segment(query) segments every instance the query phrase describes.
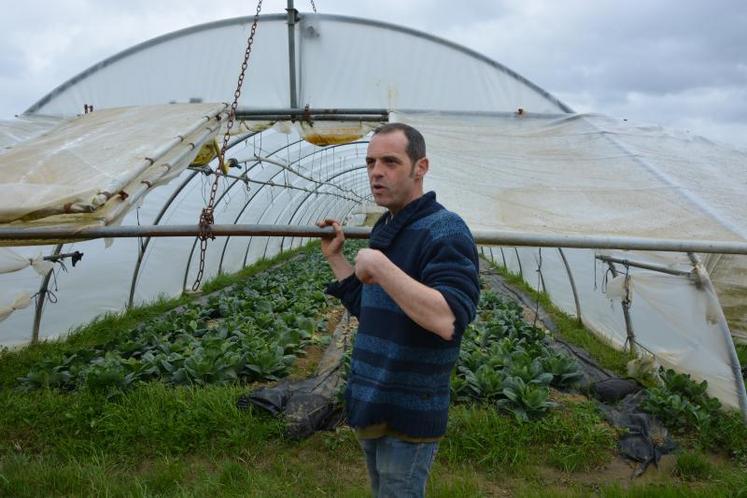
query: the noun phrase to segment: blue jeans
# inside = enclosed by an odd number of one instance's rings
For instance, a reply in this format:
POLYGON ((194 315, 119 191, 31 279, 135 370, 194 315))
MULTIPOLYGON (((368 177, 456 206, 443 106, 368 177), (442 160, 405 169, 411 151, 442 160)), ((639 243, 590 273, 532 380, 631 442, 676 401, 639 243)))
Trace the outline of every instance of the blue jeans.
POLYGON ((423 498, 430 468, 434 460, 438 446, 438 442, 428 443, 414 443, 403 441, 395 437, 386 436, 375 439, 364 439, 360 441, 366 457, 369 476, 374 498, 423 498))

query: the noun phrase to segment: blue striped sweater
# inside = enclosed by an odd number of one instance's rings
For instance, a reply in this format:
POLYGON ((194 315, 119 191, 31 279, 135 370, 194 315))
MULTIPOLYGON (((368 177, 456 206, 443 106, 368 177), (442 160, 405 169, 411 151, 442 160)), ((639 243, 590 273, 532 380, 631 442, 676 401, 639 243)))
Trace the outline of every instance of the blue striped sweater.
POLYGON ((374 225, 369 242, 371 248, 380 250, 393 262, 410 276, 428 286, 441 292, 455 316, 455 335, 449 342, 421 327, 411 320, 380 286, 363 284, 354 276, 328 285, 327 292, 339 298, 349 311, 360 320, 353 348, 351 367, 346 392, 346 408, 349 425, 358 428, 384 423, 392 430, 414 438, 440 437, 445 433, 448 413, 450 375, 458 356, 462 335, 469 322, 474 319, 479 295, 478 258, 475 244, 470 232, 461 218, 436 202, 435 193, 430 192, 405 206, 394 218, 388 212, 374 225))

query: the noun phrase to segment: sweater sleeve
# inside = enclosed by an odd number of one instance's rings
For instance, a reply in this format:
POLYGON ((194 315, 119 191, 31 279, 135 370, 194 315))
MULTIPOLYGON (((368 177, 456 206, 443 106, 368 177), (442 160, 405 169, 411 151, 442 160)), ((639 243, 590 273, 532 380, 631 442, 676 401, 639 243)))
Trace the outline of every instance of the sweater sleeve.
POLYGON ((326 293, 341 300, 342 303, 350 313, 357 318, 359 318, 361 305, 361 297, 362 283, 354 273, 341 281, 336 281, 328 284, 326 288, 326 293))
POLYGON ((465 225, 464 230, 452 231, 448 235, 432 239, 426 251, 421 275, 422 283, 441 292, 455 317, 454 328, 454 338, 461 337, 467 326, 475 317, 480 291, 477 250, 473 239, 465 225))

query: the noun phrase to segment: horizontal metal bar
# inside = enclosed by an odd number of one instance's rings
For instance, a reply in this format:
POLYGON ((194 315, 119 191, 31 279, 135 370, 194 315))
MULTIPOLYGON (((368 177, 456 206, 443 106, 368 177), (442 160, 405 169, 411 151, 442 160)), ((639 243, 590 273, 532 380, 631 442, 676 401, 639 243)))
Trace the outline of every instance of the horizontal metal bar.
MULTIPOLYGON (((551 247, 602 249, 619 249, 677 252, 718 253, 727 254, 747 254, 747 242, 682 240, 623 237, 579 236, 552 235, 525 233, 513 233, 491 230, 475 230, 473 235, 477 244, 504 246, 551 247)), ((201 232, 199 225, 168 225, 164 226, 116 226, 77 228, 62 227, 42 228, 0 228, 0 242, 7 240, 17 241, 26 240, 84 240, 100 238, 157 237, 198 236, 201 232)), ((314 226, 280 225, 236 225, 223 224, 211 226, 211 233, 215 236, 283 236, 318 237, 328 236, 333 233, 331 228, 320 229, 314 226)), ((371 229, 362 227, 344 227, 345 236, 352 239, 367 239, 371 229)))
POLYGON ((552 235, 527 233, 512 233, 490 230, 478 230, 472 232, 477 243, 488 245, 507 246, 550 247, 600 249, 617 249, 651 251, 712 253, 725 254, 747 254, 747 242, 695 240, 660 239, 614 236, 552 235))
POLYGON ((381 108, 374 109, 368 108, 352 108, 348 109, 342 108, 321 108, 323 109, 311 108, 307 109, 301 108, 277 108, 255 109, 239 108, 236 112, 237 117, 240 115, 244 116, 265 115, 287 115, 291 114, 302 115, 307 114, 320 115, 324 114, 341 115, 388 115, 389 110, 381 108))
POLYGON ((492 245, 542 247, 582 248, 593 249, 615 249, 676 252, 689 252, 735 254, 747 254, 747 242, 681 240, 673 239, 654 239, 630 237, 621 237, 552 235, 525 233, 511 233, 487 230, 472 231, 476 241, 481 244, 492 245))
POLYGON ((242 115, 237 112, 236 119, 243 121, 328 121, 355 122, 388 121, 387 115, 379 114, 349 115, 333 115, 323 114, 319 115, 291 114, 275 114, 253 115, 242 115))
POLYGON ((672 269, 658 265, 636 262, 625 259, 599 255, 595 258, 608 263, 615 263, 627 266, 640 268, 677 276, 690 276, 691 272, 672 269))
MULTIPOLYGON (((150 226, 116 226, 76 228, 55 227, 49 228, 9 229, 0 227, 0 241, 7 240, 87 240, 101 238, 165 237, 195 237, 201 233, 200 225, 152 225, 150 226)), ((281 236, 320 237, 332 235, 335 231, 331 228, 322 229, 312 226, 268 225, 238 225, 220 224, 211 226, 210 233, 214 236, 281 236)), ((369 228, 356 228, 350 227, 345 229, 346 238, 363 239, 368 238, 369 228)))

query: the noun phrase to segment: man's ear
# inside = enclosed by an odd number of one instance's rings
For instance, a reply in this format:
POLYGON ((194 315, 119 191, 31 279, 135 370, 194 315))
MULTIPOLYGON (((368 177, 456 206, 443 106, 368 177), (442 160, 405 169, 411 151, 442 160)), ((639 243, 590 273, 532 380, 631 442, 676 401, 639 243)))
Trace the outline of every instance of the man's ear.
POLYGON ((429 166, 428 157, 423 157, 417 161, 415 165, 414 172, 416 178, 422 178, 428 172, 429 166))

